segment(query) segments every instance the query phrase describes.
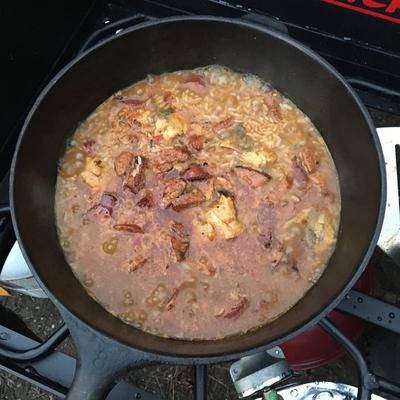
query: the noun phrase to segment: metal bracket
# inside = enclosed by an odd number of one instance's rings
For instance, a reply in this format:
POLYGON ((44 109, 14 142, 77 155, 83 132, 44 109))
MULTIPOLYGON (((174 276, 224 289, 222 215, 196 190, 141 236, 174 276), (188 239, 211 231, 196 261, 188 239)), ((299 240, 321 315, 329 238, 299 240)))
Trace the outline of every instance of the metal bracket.
POLYGON ((290 376, 292 373, 283 353, 280 347, 276 346, 266 351, 242 358, 231 365, 230 370, 231 377, 237 392, 240 398, 247 397, 276 383, 290 376))
POLYGON ((336 309, 351 315, 367 321, 391 331, 400 334, 400 308, 355 290, 350 290, 349 292, 337 307, 336 309))

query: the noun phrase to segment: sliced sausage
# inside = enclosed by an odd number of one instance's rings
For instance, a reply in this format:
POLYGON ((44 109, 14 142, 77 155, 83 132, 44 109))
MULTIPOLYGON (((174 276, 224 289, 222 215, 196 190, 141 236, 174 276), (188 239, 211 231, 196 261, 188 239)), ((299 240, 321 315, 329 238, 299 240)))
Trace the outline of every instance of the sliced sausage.
POLYGON ((153 201, 152 194, 149 192, 148 192, 135 204, 138 206, 142 208, 150 208, 152 207, 154 203, 153 201))
POLYGON ((167 104, 171 104, 172 102, 172 97, 173 99, 172 92, 170 91, 165 91, 163 97, 163 101, 167 104))
POLYGON ((115 224, 113 227, 114 230, 132 233, 144 233, 144 232, 143 228, 135 224, 131 223, 123 223, 119 224, 115 224))
POLYGON ((186 82, 191 82, 196 83, 202 86, 206 86, 206 82, 204 76, 203 76, 199 74, 192 74, 187 78, 186 82))
POLYGON ((195 189, 190 192, 185 193, 176 198, 172 200, 171 205, 172 203, 172 208, 176 211, 180 211, 187 208, 199 205, 200 204, 206 200, 206 198, 203 193, 199 190, 195 189))
POLYGON ((142 98, 136 97, 131 97, 133 98, 128 98, 121 100, 121 102, 127 105, 131 108, 135 110, 143 107, 146 101, 147 100, 142 98))
POLYGON ((206 82, 204 77, 198 74, 191 74, 185 81, 185 82, 181 84, 181 88, 190 90, 202 96, 206 94, 207 93, 207 89, 206 82))
POLYGON ((180 174, 180 176, 184 179, 188 181, 202 180, 210 178, 210 175, 203 167, 198 164, 191 164, 187 169, 180 174))
POLYGON ((126 176, 123 183, 123 187, 127 189, 136 194, 142 189, 144 188, 145 184, 145 159, 139 155, 135 160, 133 166, 130 171, 126 176))
POLYGON ((187 184, 183 179, 179 178, 174 178, 166 181, 164 185, 164 189, 162 198, 160 204, 162 208, 166 208, 171 205, 172 201, 182 194, 186 188, 187 184))

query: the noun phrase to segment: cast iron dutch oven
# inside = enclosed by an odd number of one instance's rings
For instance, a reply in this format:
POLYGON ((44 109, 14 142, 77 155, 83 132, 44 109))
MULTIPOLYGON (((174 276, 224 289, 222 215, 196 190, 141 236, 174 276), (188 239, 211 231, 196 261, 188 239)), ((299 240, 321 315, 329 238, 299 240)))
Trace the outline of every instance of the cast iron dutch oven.
POLYGON ((11 182, 12 216, 19 243, 34 275, 41 281, 45 290, 65 316, 78 349, 78 367, 69 399, 101 399, 118 372, 128 367, 154 362, 193 363, 221 362, 265 349, 285 341, 310 327, 334 308, 361 275, 375 247, 382 222, 385 196, 385 179, 381 152, 374 127, 368 114, 353 91, 332 67, 310 50, 282 34, 238 20, 210 17, 178 17, 136 26, 88 51, 74 60, 55 76, 39 97, 29 114, 21 133, 12 167, 11 182), (287 96, 308 115, 321 133, 331 152, 339 174, 342 205, 340 229, 336 249, 323 276, 300 302, 285 314, 270 324, 250 333, 219 340, 194 342, 160 338, 143 332, 125 324, 110 314, 89 296, 73 274, 64 257, 57 235, 54 207, 54 199, 58 161, 76 128, 94 109, 114 92, 144 78, 149 75, 210 65, 221 64, 239 72, 256 74, 287 96))

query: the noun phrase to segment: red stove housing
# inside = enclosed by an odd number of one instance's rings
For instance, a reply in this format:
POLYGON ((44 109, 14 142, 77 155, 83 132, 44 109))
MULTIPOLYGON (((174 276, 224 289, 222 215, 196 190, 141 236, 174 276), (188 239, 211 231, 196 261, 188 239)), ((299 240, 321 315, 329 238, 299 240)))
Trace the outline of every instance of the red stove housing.
POLYGON ((397 11, 400 10, 400 0, 383 1, 369 0, 364 0, 360 1, 354 0, 321 0, 324 2, 336 5, 342 7, 364 14, 383 19, 400 24, 400 13, 397 11))
MULTIPOLYGON (((344 348, 320 327, 320 326, 316 325, 308 331, 281 345, 281 347, 290 366, 295 371, 297 371, 320 367, 329 363, 345 353, 344 348)), ((338 311, 334 311, 329 314, 329 317, 344 334, 354 342, 358 341, 362 336, 366 328, 366 323, 360 319, 346 315, 338 311)), ((368 267, 357 283, 353 288, 368 294, 372 294, 374 287, 374 276, 372 267, 368 267)))

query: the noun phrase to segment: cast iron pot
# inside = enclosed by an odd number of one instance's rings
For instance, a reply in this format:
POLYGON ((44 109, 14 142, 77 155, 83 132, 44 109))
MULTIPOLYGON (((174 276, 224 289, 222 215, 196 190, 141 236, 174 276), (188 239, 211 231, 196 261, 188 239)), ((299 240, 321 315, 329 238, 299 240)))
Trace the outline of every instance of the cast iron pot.
POLYGON ((327 63, 307 48, 282 34, 238 20, 210 17, 179 17, 139 25, 110 40, 104 42, 75 59, 55 76, 39 97, 29 114, 21 133, 11 171, 11 198, 13 222, 19 243, 34 275, 41 281, 45 290, 66 318, 78 349, 78 367, 69 399, 101 399, 109 388, 117 372, 129 367, 152 362, 199 363, 222 362, 265 349, 283 342, 307 329, 333 309, 361 275, 375 247, 382 222, 385 196, 385 179, 381 152, 374 127, 363 105, 341 76, 327 63), (311 119, 321 133, 331 152, 339 174, 342 205, 340 229, 336 249, 324 274, 303 299, 290 310, 272 323, 253 332, 215 341, 187 341, 159 338, 127 325, 110 314, 91 298, 75 277, 65 259, 58 239, 55 221, 54 200, 58 161, 75 129, 94 109, 114 92, 148 76, 211 64, 225 65, 236 71, 258 75, 296 103, 311 119))

